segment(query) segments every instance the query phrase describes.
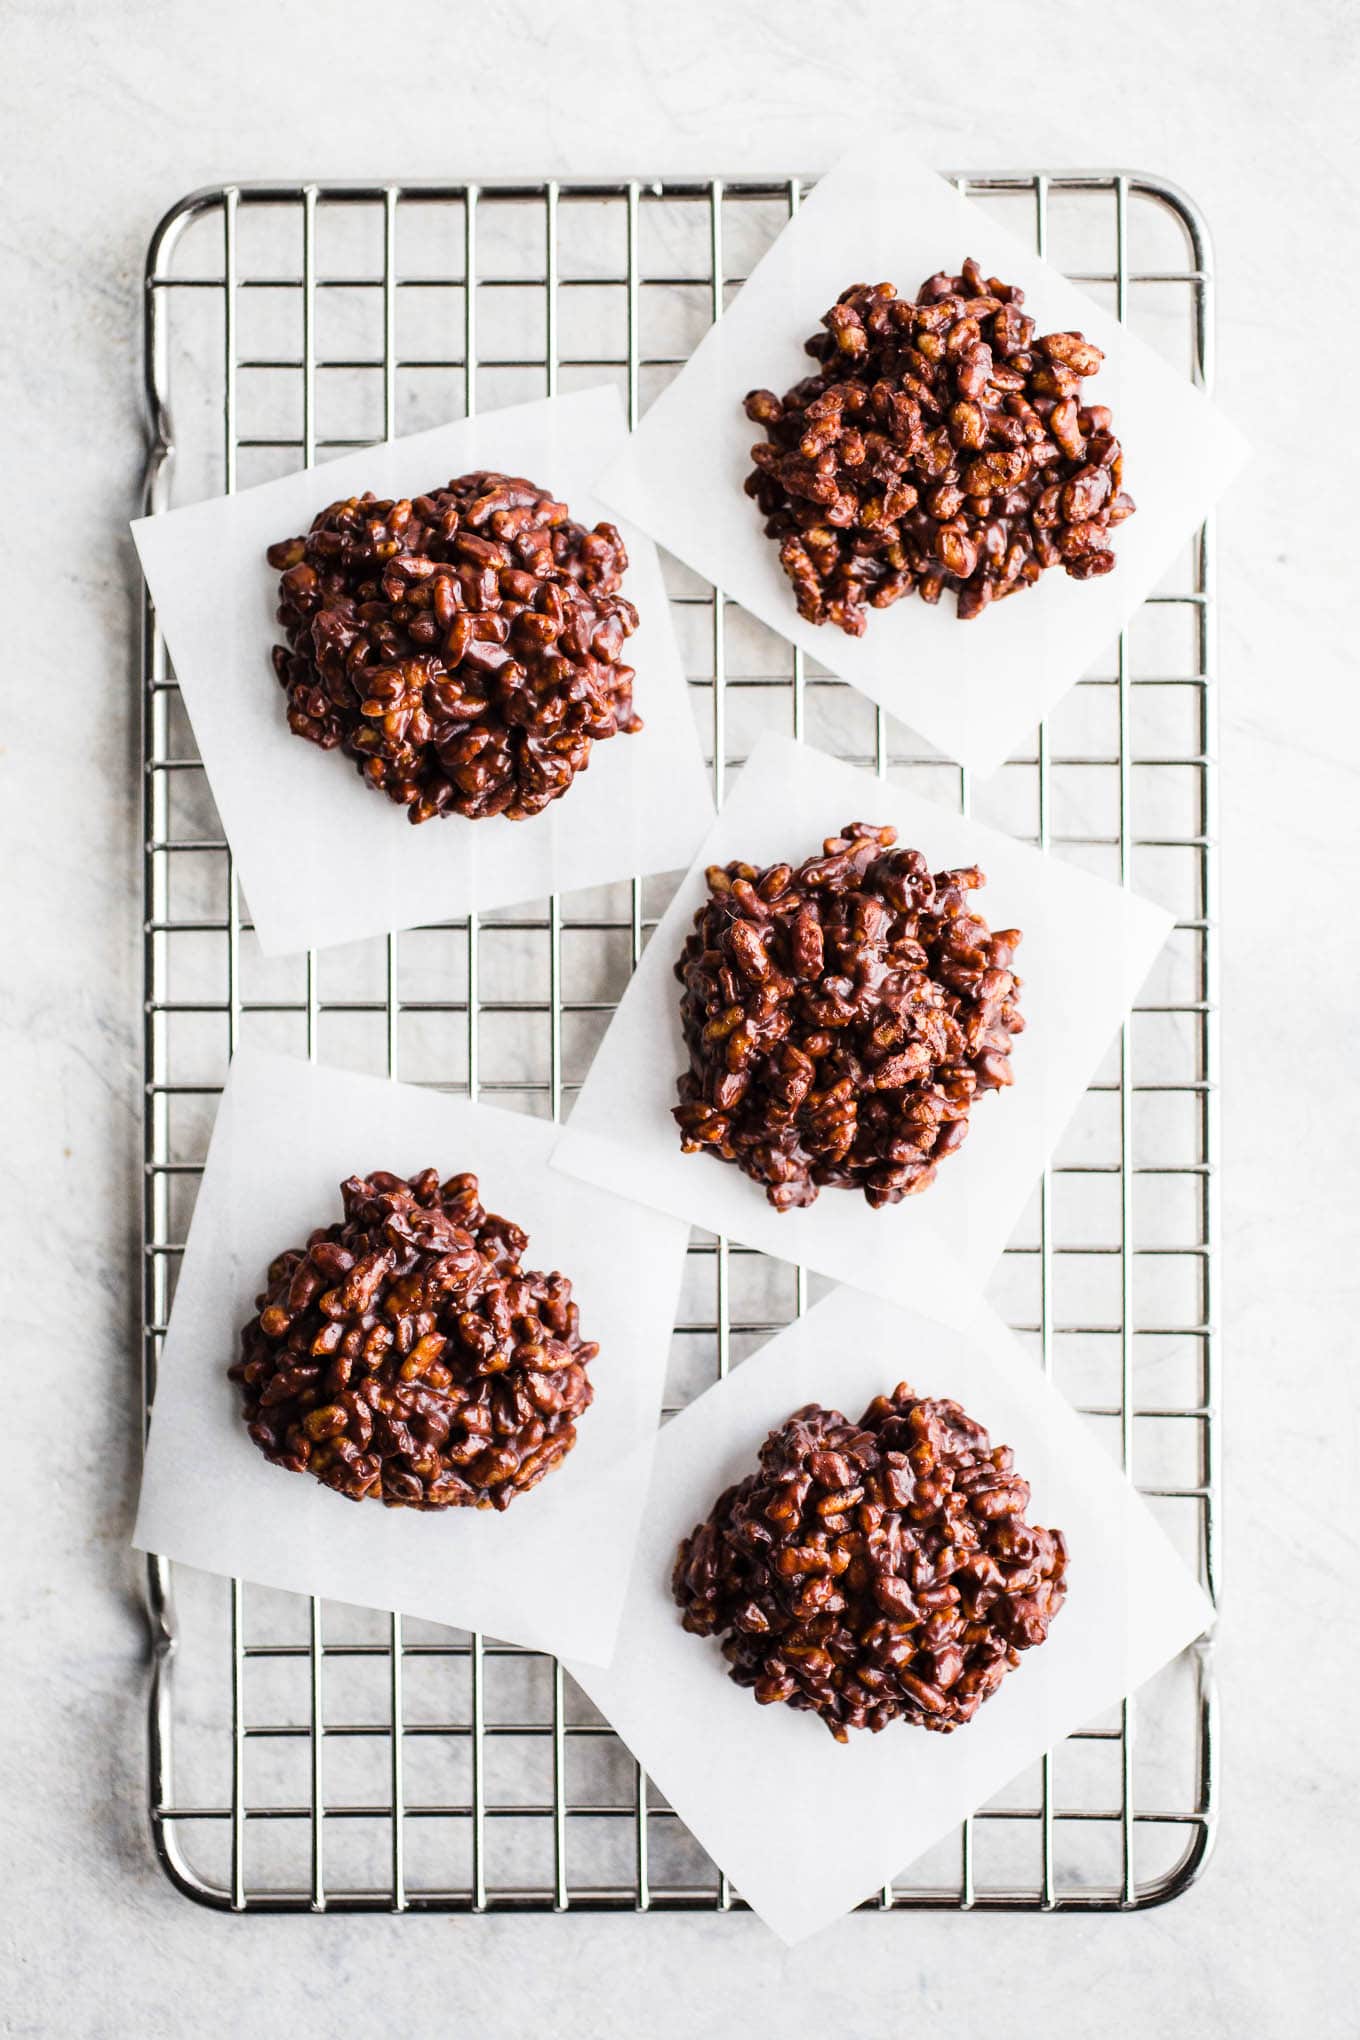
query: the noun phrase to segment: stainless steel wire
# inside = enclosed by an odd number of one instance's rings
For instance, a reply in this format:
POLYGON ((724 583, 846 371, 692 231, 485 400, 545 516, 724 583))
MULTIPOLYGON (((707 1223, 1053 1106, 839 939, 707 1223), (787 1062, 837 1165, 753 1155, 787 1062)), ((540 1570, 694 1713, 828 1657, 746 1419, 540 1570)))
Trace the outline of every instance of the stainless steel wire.
MULTIPOLYGON (((193 1575, 151 1559, 150 1825, 165 1870, 189 1898, 230 1910, 723 1909, 741 1902, 556 1663, 493 1640, 355 1612, 193 1575), (354 1758, 380 1758, 351 1784, 354 1758)), ((445 414, 614 377, 633 420, 809 186, 787 176, 773 181, 517 185, 238 185, 190 195, 156 229, 145 270, 146 508, 246 483, 436 419, 406 404, 433 377, 445 414)), ((1172 964, 1147 992, 1087 1099, 1092 1122, 1043 1179, 1033 1216, 1005 1259, 1010 1320, 1150 1497, 1169 1508, 1211 1591, 1218 1585, 1216 651, 1211 531, 1111 652, 996 780, 1013 794, 1005 824, 1050 852, 1095 862, 1123 884, 1147 884, 1146 859, 1179 917, 1172 964), (1116 1203, 1099 1238, 1090 1217, 1109 1187, 1116 1203)), ((261 960, 149 604, 142 595, 145 1054, 142 1409, 148 1412, 191 1202, 226 1059, 243 1035, 283 1028, 309 1058, 354 1062, 357 1031, 375 1027, 365 1067, 558 1116, 568 1109, 590 1043, 622 987, 609 955, 635 965, 664 898, 652 881, 387 937, 344 960, 310 953, 291 976, 261 960)), ((1170 1677, 1075 1737, 877 1897, 878 1909, 1133 1910, 1182 1891, 1207 1861, 1217 1816, 1216 1705, 1207 1643, 1170 1677)), ((757 727, 780 727, 967 808, 994 797, 790 648, 758 634, 722 592, 673 571, 672 597, 719 797, 757 727)), ((1211 380, 1212 268, 1204 222, 1182 193, 1130 172, 956 177, 971 197, 1024 215, 1035 244, 1130 318, 1154 303, 1202 386, 1211 380)), ((807 1305, 810 1281, 721 1238, 695 1235, 667 1407, 676 1407, 807 1305)))

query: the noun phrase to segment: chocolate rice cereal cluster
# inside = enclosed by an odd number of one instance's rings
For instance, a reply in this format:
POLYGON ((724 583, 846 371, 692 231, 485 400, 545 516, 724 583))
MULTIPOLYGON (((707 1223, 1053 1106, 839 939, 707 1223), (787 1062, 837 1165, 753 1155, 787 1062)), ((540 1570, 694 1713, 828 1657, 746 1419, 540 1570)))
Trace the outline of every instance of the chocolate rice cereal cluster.
POLYGON ((945 1734, 968 1722, 1019 1661, 1020 1653, 1043 1643, 1066 1594, 1067 1552, 1063 1534, 1027 1523, 1028 1484, 1014 1472, 1009 1448, 992 1446, 985 1430, 952 1401, 917 1398, 905 1384, 871 1402, 858 1424, 813 1403, 796 1411, 761 1447, 758 1469, 720 1496, 708 1516, 680 1545, 671 1585, 687 1631, 720 1638, 732 1679, 765 1705, 778 1702, 817 1713, 840 1743, 851 1729, 881 1730, 898 1719, 945 1734))
POLYGON ((272 1463, 309 1475, 348 1497, 429 1511, 458 1505, 502 1509, 545 1477, 573 1449, 577 1421, 593 1400, 587 1369, 599 1348, 582 1339, 569 1279, 522 1268, 527 1236, 518 1226, 483 1209, 475 1174, 444 1181, 430 1168, 408 1180, 380 1170, 341 1184, 344 1218, 274 1259, 230 1376, 242 1388, 243 1412, 252 1438, 272 1463))
POLYGON ((736 862, 707 870, 708 894, 676 965, 689 1067, 679 1080, 675 1115, 686 1151, 708 1152, 743 1169, 779 1211, 813 1203, 825 1187, 859 1190, 876 1209, 926 1189, 942 1160, 962 1144, 977 1097, 1012 1083, 1011 1042, 1025 1025, 1018 1009, 1020 981, 1010 968, 1020 932, 992 929, 970 909, 970 896, 985 880, 976 868, 931 873, 921 852, 897 848, 894 829, 854 822, 797 867, 784 863, 762 869, 736 862))
POLYGON ((620 590, 628 559, 619 531, 605 522, 588 531, 543 490, 525 479, 480 470, 414 499, 350 498, 321 511, 308 534, 269 547, 268 563, 281 571, 278 618, 288 641, 273 653, 276 675, 288 697, 288 726, 303 739, 350 756, 365 782, 405 809, 412 824, 443 816, 529 818, 565 793, 589 761, 593 743, 642 728, 632 702, 634 673, 621 656, 639 617, 620 590))
POLYGON ((1123 457, 1108 408, 1083 402, 1082 385, 1101 366, 1102 352, 1077 331, 1039 335, 1018 288, 984 276, 971 259, 958 275, 930 276, 912 301, 886 283, 847 288, 805 345, 818 370, 782 395, 756 389, 745 400, 746 415, 766 431, 745 486, 764 515, 803 618, 862 635, 869 608, 883 608, 914 592, 934 604, 946 588, 956 591, 960 620, 1036 582, 1053 565, 1081 581, 1113 570, 1112 532, 1136 507, 1122 487, 1123 457))

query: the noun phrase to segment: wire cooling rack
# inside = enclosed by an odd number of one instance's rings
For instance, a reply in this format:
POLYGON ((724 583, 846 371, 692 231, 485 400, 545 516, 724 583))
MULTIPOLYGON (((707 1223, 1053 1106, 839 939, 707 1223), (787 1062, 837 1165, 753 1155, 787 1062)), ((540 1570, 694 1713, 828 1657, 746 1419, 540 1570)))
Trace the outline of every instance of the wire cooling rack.
MULTIPOLYGON (((993 1297, 1214 1590, 1217 1503, 1214 609, 1210 533, 1204 529, 1120 639, 1001 772, 980 785, 672 561, 667 580, 717 793, 762 729, 783 728, 1162 899, 1178 927, 1007 1254, 993 1297)), ((688 354, 809 187, 796 178, 763 182, 223 187, 186 197, 156 229, 146 267, 147 509, 228 490, 468 411, 612 379, 635 418, 688 354)), ((555 1661, 481 1637, 213 1578, 151 1559, 150 1817, 158 1857, 181 1892, 206 1905, 235 1910, 729 1909, 741 1901, 555 1661)), ((225 1062, 242 1039, 556 1116, 563 1114, 667 895, 667 882, 634 882, 273 963, 261 957, 149 604, 143 638, 145 857, 144 1404, 146 1408, 225 1062)), ((1130 1910, 1173 1897, 1205 1864, 1216 1822, 1215 1703, 1206 1643, 1138 1695, 1071 1738, 879 1896, 880 1909, 1130 1910)), ((956 180, 1204 385, 1211 379, 1211 266, 1204 224, 1183 195, 1146 176, 1022 174, 956 180)), ((696 1234, 667 1390, 673 1408, 740 1361, 817 1293, 803 1272, 696 1234)))

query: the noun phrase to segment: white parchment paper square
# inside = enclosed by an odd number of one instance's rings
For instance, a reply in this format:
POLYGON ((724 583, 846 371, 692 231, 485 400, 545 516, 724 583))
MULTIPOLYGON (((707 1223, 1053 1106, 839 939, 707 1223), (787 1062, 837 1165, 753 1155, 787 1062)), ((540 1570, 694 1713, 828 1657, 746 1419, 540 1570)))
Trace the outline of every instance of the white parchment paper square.
POLYGON ((1173 924, 1173 917, 1143 898, 800 744, 770 735, 757 744, 646 949, 593 1063, 554 1155, 554 1165, 579 1178, 647 1202, 762 1250, 906 1304, 950 1295, 961 1281, 978 1289, 1002 1251, 1047 1161, 1173 924), (811 1207, 776 1213, 760 1185, 710 1154, 684 1154, 672 1115, 679 1073, 687 1067, 673 967, 706 892, 705 867, 738 859, 761 865, 819 854, 822 841, 852 821, 893 824, 903 846, 920 849, 933 869, 979 865, 989 881, 975 897, 992 927, 1017 927, 1024 934, 1016 958, 1026 1030, 1013 1041, 1014 1086, 976 1101, 966 1139, 925 1192, 874 1212, 859 1192, 825 1188, 811 1207))
POLYGON ((480 467, 524 474, 556 494, 585 526, 610 515, 592 488, 600 468, 627 439, 618 393, 598 388, 484 414, 370 448, 253 488, 134 522, 133 536, 262 948, 270 956, 343 941, 683 865, 714 810, 655 548, 639 530, 622 530, 631 562, 623 585, 641 620, 627 647, 643 731, 593 745, 589 768, 544 813, 526 821, 445 817, 413 827, 402 809, 362 783, 350 759, 305 743, 287 728, 285 698, 272 670, 278 575, 264 559, 270 543, 307 531, 318 511, 354 493, 413 494, 480 467))
POLYGON ((773 1930, 788 1943, 813 1933, 889 1881, 1060 1740, 1146 1681, 1212 1621, 1212 1606, 1128 1481, 989 1308, 973 1302, 940 1321, 842 1287, 665 1426, 657 1448, 648 1503, 616 1649, 608 1669, 569 1668, 699 1841, 773 1930), (1069 1543, 1068 1595, 1044 1645, 1028 1653, 969 1724, 944 1737, 901 1723, 838 1746, 816 1715, 760 1704, 729 1679, 719 1642, 685 1633, 669 1588, 676 1548, 726 1487, 752 1470, 765 1435, 810 1400, 855 1417, 904 1378, 918 1394, 954 1399, 1015 1453, 1016 1468, 1032 1485, 1030 1520, 1063 1530, 1069 1543))
POLYGON ((900 132, 866 143, 821 180, 599 482, 604 498, 757 617, 945 751, 981 773, 992 772, 1115 638, 1239 468, 1247 450, 1239 433, 1192 384, 1019 240, 916 160, 900 132), (1109 405, 1126 456, 1125 483, 1138 509, 1113 535, 1117 570, 1084 584, 1054 568, 1035 586, 960 624, 948 592, 935 608, 912 596, 869 616, 862 638, 802 620, 758 510, 742 489, 761 430, 745 417, 742 400, 753 387, 782 392, 814 369, 802 345, 840 293, 855 282, 889 281, 907 295, 941 267, 955 274, 970 254, 987 274, 1021 286, 1041 332, 1081 329, 1107 356, 1086 401, 1109 405))
POLYGON ((213 1133, 160 1365, 134 1541, 137 1548, 266 1585, 489 1631, 502 1640, 604 1661, 612 1646, 645 1494, 688 1235, 683 1224, 573 1184, 547 1167, 554 1129, 543 1122, 430 1092, 245 1049, 234 1057, 213 1133), (442 1175, 475 1171, 485 1207, 517 1222, 530 1235, 524 1264, 569 1275, 586 1336, 601 1345, 589 1373, 596 1394, 571 1453, 543 1482, 500 1512, 467 1509, 425 1513, 349 1501, 310 1478, 271 1465, 249 1438, 228 1372, 272 1257, 341 1215, 340 1182, 352 1173, 381 1168, 408 1175, 432 1164, 442 1175))

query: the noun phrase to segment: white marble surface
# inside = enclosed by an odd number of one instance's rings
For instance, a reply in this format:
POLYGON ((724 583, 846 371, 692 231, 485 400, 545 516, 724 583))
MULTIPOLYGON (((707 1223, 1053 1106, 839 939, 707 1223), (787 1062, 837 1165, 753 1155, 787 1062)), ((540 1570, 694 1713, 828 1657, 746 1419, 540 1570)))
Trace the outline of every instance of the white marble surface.
POLYGON ((9 511, 53 507, 5 551, 7 666, 3 759, 3 1045, 7 1238, 25 1243, 26 1273, 6 1267, 4 1744, 0 1754, 0 2020, 18 2034, 310 2033, 400 2020, 410 2032, 701 2033, 913 2030, 924 2016, 1047 2036, 1354 2032, 1355 1648, 1325 1625, 1354 1599, 1356 1195, 1355 688, 1337 596, 1352 548, 1345 460, 1349 397, 1314 380, 1348 361, 1356 325, 1356 14, 1343 0, 1293 10, 1248 0, 1227 11, 1170 1, 1007 10, 952 42, 946 13, 919 33, 898 4, 543 6, 289 7, 266 0, 11 0, 5 12, 0 328, 9 511), (140 466, 138 277, 150 225, 180 192, 222 177, 822 168, 865 120, 907 118, 939 165, 1119 164, 1167 173, 1195 194, 1216 226, 1222 279, 1221 396, 1256 440, 1258 458, 1221 515, 1226 971, 1228 1585, 1221 1662, 1226 1704, 1224 1833, 1204 1882, 1172 1907, 1133 1919, 858 1919, 791 1955, 742 1919, 227 1921, 180 1901, 153 1868, 142 1827, 144 1632, 128 1535, 135 1447, 130 1410, 137 1018, 128 515, 140 466), (1344 337, 1317 350, 1308 335, 1327 308, 1344 337), (53 1432, 52 1376, 79 1428, 53 1432), (1043 41, 1015 55, 1027 18, 1043 41))

